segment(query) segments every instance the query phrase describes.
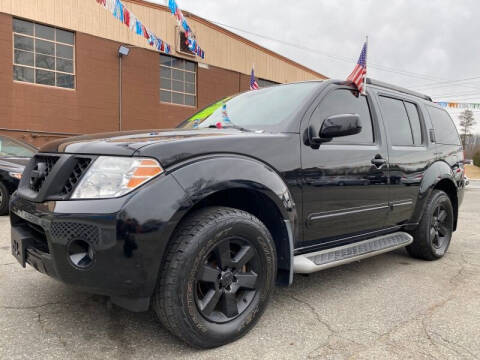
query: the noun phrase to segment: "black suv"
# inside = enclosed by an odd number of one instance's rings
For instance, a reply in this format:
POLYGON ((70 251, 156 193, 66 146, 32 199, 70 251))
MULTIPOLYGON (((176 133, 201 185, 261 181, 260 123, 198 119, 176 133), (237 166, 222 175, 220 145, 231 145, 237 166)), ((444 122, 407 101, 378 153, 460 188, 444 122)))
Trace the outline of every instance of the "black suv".
POLYGON ((205 348, 218 346, 239 338, 255 324, 263 312, 275 284, 290 285, 294 273, 306 274, 403 247, 414 257, 429 260, 439 259, 445 254, 457 225, 458 209, 463 198, 464 176, 462 147, 455 127, 447 112, 432 102, 430 97, 368 79, 368 95, 361 95, 347 82, 328 80, 282 85, 246 93, 219 101, 186 120, 177 129, 96 135, 73 138, 48 144, 32 159, 11 202, 12 252, 24 267, 26 262, 39 271, 86 291, 109 296, 113 303, 134 311, 146 311, 151 305, 166 328, 191 345, 205 348))

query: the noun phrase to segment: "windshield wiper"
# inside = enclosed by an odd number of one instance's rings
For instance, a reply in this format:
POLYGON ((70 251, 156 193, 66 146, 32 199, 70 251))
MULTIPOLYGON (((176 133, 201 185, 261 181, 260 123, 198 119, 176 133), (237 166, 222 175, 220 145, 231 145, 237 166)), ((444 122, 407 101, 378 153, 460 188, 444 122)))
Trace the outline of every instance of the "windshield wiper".
MULTIPOLYGON (((239 126, 234 124, 230 121, 231 122, 227 125, 223 125, 223 123, 221 128, 225 129, 228 128, 232 128, 236 129, 240 131, 247 132, 252 132, 252 130, 239 126)), ((210 125, 209 128, 217 128, 217 126, 215 125, 210 125)))
POLYGON ((236 125, 232 123, 231 123, 228 125, 224 126, 224 128, 232 128, 245 132, 252 132, 252 130, 246 128, 238 125, 236 125))

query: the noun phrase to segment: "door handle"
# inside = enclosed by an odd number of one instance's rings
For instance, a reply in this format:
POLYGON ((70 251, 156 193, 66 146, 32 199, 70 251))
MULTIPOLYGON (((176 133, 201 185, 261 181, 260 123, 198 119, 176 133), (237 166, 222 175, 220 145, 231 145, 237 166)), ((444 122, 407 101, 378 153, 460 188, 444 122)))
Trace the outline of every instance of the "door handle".
POLYGON ((376 166, 379 167, 380 167, 386 164, 387 162, 388 161, 381 156, 382 155, 376 155, 375 158, 371 160, 371 163, 376 166))

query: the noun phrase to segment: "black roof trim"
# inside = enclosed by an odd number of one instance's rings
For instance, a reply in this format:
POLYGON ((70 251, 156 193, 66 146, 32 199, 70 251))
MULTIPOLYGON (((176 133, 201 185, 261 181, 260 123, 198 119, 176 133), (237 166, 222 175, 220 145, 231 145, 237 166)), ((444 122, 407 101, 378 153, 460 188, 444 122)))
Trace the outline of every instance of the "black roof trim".
POLYGON ((432 98, 430 96, 417 92, 400 87, 369 78, 367 78, 366 82, 370 85, 376 86, 391 90, 410 95, 421 98, 428 101, 433 102, 432 98))

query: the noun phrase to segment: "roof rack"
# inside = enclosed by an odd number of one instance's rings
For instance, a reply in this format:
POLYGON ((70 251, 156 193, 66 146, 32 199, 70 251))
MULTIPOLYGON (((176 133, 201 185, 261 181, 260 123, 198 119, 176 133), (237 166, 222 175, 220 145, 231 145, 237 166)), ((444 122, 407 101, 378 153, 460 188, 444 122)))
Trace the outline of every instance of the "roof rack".
POLYGON ((366 79, 367 84, 380 87, 391 90, 421 98, 428 101, 433 102, 432 98, 430 96, 420 93, 413 91, 397 86, 386 83, 376 80, 369 78, 366 79))

